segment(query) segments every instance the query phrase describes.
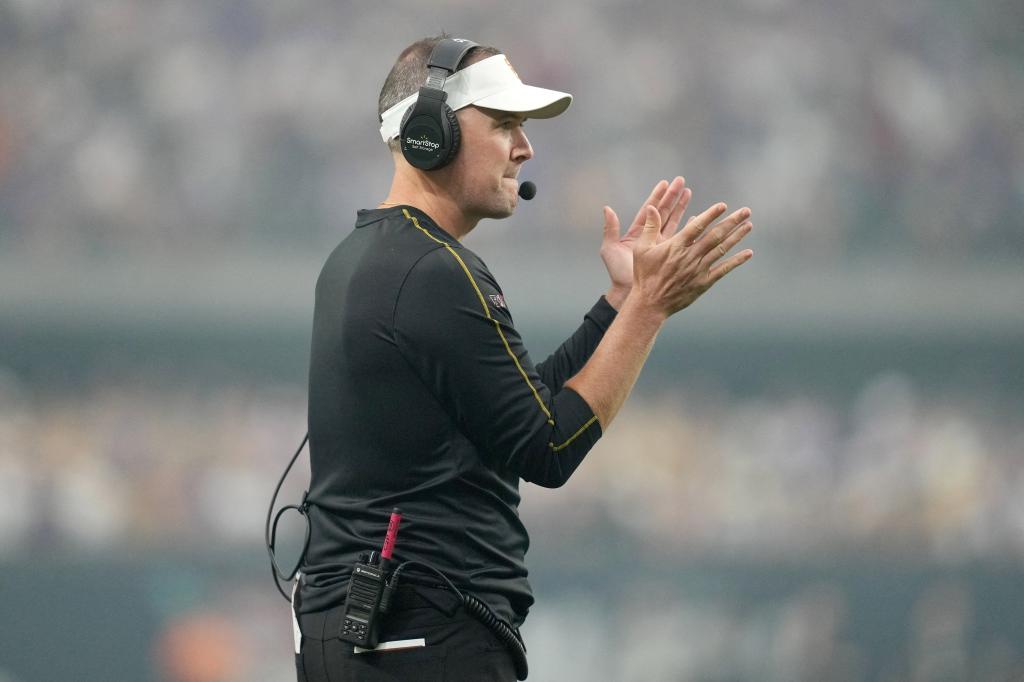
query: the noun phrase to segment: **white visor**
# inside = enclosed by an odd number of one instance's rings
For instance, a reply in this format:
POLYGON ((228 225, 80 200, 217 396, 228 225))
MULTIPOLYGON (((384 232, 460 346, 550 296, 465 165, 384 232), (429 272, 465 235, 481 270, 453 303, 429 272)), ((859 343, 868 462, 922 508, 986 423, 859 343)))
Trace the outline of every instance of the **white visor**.
MULTIPOLYGON (((447 104, 454 111, 471 105, 520 114, 527 118, 549 118, 557 116, 566 110, 572 101, 571 94, 523 84, 521 80, 505 55, 499 54, 484 59, 469 66, 446 79, 443 89, 448 94, 447 104)), ((382 139, 386 142, 399 135, 402 120, 407 109, 418 100, 417 93, 406 98, 383 113, 380 131, 382 139)))

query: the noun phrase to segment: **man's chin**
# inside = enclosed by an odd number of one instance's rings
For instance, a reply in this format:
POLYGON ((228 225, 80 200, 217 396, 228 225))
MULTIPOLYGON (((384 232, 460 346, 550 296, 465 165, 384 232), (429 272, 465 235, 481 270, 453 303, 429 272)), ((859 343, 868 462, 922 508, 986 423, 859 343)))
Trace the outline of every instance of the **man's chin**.
POLYGON ((515 205, 507 210, 493 216, 494 219, 504 219, 510 217, 514 214, 515 210, 515 205))
POLYGON ((489 207, 489 210, 484 215, 484 217, 492 219, 502 219, 510 217, 514 212, 518 203, 518 197, 514 197, 507 205, 489 207))
POLYGON ((502 190, 488 197, 491 201, 488 203, 480 202, 469 208, 469 213, 477 215, 481 219, 502 219, 510 217, 515 211, 519 201, 517 191, 510 191, 510 187, 503 187, 502 190))

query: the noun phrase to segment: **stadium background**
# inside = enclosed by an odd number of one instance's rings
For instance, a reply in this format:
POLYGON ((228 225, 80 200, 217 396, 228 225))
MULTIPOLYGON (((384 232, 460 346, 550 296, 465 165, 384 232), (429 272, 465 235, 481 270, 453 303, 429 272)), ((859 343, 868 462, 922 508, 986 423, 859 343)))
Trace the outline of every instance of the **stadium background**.
MULTIPOLYGON (((312 286, 323 258, 349 229, 356 209, 375 204, 386 192, 391 162, 376 133, 375 97, 393 58, 407 42, 442 29, 503 48, 527 80, 575 94, 567 116, 526 124, 537 155, 523 171, 540 193, 506 222, 483 222, 466 241, 494 270, 536 360, 546 355, 604 288, 597 252, 603 202, 629 217, 657 178, 685 174, 700 207, 717 200, 754 207, 756 258, 666 327, 627 409, 566 488, 552 492, 525 485, 522 513, 532 532, 531 567, 538 600, 525 629, 534 680, 698 681, 1017 680, 1024 677, 1024 268, 1024 67, 1021 9, 1013 2, 732 0, 721 2, 402 3, 0 0, 0 681, 9 682, 143 680, 200 682, 291 679, 291 635, 286 605, 271 585, 261 536, 271 487, 303 433, 312 286)), ((300 464, 281 499, 297 500, 309 470, 300 464)))

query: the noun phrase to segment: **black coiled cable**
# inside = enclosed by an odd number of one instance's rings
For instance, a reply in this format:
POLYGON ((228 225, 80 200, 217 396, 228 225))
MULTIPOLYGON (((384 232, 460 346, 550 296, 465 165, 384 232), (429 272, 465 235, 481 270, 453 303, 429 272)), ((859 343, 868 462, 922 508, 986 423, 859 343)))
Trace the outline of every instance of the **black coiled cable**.
POLYGON ((464 606, 468 612, 479 620, 504 642, 512 655, 516 673, 517 680, 525 680, 528 675, 528 664, 525 646, 518 632, 494 614, 487 604, 470 594, 462 593, 462 598, 464 606))
MULTIPOLYGON (((427 570, 438 576, 459 599, 470 614, 482 623, 503 642, 512 655, 516 673, 517 680, 525 680, 528 675, 528 664, 525 645, 517 630, 496 615, 487 604, 471 594, 462 592, 439 570, 425 563, 409 559, 401 564, 393 571, 387 590, 390 594, 397 586, 400 575, 406 566, 414 565, 427 570)), ((386 599, 382 603, 382 607, 387 608, 386 599)))

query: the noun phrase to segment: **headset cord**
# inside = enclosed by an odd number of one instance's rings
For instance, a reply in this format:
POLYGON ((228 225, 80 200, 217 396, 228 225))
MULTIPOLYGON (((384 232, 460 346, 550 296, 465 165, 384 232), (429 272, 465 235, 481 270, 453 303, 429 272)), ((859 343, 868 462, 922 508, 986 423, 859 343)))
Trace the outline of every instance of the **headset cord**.
POLYGON ((310 542, 311 532, 309 521, 307 514, 310 504, 307 500, 309 490, 305 491, 299 505, 287 505, 281 508, 273 519, 273 523, 271 527, 271 518, 276 499, 285 479, 301 452, 308 442, 309 436, 307 432, 277 484, 272 497, 266 520, 265 539, 271 563, 273 579, 278 590, 287 601, 291 602, 289 595, 282 589, 280 581, 288 582, 293 579, 301 566, 310 542), (302 551, 292 571, 286 575, 280 570, 275 557, 276 535, 278 522, 283 513, 290 509, 295 509, 305 520, 305 537, 302 551))
POLYGON ((408 566, 416 566, 427 570, 438 576, 457 597, 468 612, 487 627, 491 632, 503 642, 512 655, 518 680, 526 680, 528 673, 528 665, 525 644, 517 630, 496 615, 486 603, 471 594, 460 591, 443 572, 428 564, 413 560, 408 560, 401 563, 393 572, 381 600, 381 610, 386 612, 402 571, 408 566))

